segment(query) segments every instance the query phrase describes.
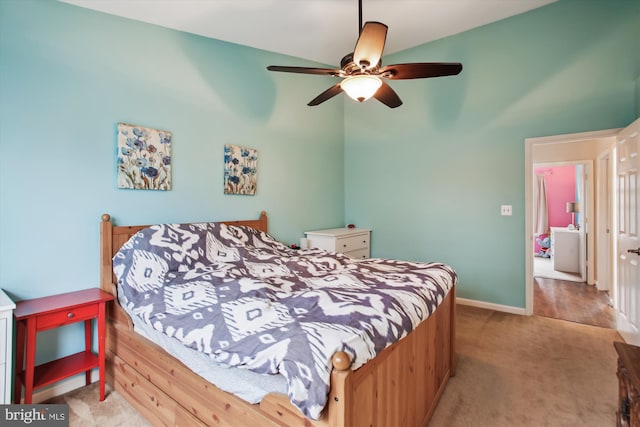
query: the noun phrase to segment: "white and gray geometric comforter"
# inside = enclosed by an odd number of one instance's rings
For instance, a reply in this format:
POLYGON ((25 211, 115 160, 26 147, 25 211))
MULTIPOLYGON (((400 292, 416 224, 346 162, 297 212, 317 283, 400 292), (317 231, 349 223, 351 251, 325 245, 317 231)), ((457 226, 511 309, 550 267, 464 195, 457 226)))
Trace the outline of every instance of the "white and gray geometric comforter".
POLYGON ((292 250, 266 234, 252 228, 212 223, 155 225, 140 231, 127 242, 114 257, 113 263, 118 282, 118 300, 130 315, 137 316, 157 330, 180 341, 186 346, 205 353, 221 364, 267 374, 281 374, 287 379, 289 399, 309 418, 318 419, 327 401, 332 357, 336 351, 345 351, 353 360, 352 369, 358 368, 388 346, 406 335, 433 312, 457 280, 456 272, 442 263, 419 263, 379 259, 353 260, 344 255, 318 250, 292 250))

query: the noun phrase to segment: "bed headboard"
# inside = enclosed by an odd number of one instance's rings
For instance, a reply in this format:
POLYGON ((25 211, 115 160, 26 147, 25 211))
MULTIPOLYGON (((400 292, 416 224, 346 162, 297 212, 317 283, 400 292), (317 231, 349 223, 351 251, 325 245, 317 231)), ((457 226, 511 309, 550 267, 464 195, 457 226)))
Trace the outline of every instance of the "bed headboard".
MULTIPOLYGON (((116 280, 113 271, 112 259, 122 245, 128 241, 130 237, 149 225, 119 226, 114 225, 109 214, 103 214, 101 219, 100 230, 100 287, 105 291, 113 294, 116 280)), ((243 220, 219 221, 229 225, 242 225, 251 227, 267 233, 267 215, 265 211, 262 211, 258 219, 250 220, 243 220)))

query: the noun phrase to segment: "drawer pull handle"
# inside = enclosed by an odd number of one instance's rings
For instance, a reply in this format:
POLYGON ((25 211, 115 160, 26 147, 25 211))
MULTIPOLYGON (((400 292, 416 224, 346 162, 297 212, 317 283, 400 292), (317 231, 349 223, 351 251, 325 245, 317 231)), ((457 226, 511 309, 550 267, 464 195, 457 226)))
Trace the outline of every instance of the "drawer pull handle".
POLYGON ((74 317, 74 313, 72 312, 68 312, 67 315, 68 318, 72 318, 74 317))
POLYGON ((342 244, 344 245, 342 246, 346 248, 348 246, 346 244, 342 244))

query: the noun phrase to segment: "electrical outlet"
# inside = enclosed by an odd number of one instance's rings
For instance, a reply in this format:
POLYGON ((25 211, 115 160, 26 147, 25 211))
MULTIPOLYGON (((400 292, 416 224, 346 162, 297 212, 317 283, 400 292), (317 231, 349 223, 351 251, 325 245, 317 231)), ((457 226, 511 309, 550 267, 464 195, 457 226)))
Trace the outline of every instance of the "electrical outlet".
POLYGON ((504 216, 512 216, 512 205, 501 205, 501 215, 504 216))

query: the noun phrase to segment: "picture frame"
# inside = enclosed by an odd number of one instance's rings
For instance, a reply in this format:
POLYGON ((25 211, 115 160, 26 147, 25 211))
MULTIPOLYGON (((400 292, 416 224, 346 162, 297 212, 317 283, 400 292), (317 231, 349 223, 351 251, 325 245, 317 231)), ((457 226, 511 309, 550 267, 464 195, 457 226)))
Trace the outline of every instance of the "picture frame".
POLYGON ((117 123, 117 176, 118 188, 125 189, 160 190, 167 191, 172 189, 172 171, 171 158, 172 132, 124 123, 117 123))
POLYGON ((230 144, 225 144, 224 149, 224 194, 249 195, 255 195, 257 190, 257 165, 258 153, 256 149, 230 144))

